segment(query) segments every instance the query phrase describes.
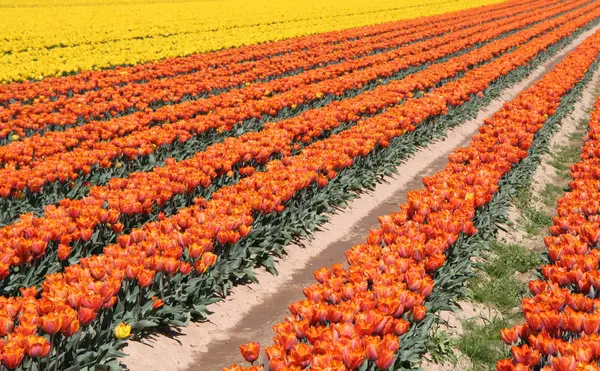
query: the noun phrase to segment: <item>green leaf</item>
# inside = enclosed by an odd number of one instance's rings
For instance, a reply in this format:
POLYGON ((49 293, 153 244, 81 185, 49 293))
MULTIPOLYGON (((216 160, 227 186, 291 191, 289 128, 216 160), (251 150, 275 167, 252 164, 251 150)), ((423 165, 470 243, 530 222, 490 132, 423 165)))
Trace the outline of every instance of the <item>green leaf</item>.
POLYGON ((157 327, 158 325, 157 323, 152 321, 146 320, 140 320, 136 322, 132 324, 131 323, 132 330, 140 330, 148 328, 157 327))

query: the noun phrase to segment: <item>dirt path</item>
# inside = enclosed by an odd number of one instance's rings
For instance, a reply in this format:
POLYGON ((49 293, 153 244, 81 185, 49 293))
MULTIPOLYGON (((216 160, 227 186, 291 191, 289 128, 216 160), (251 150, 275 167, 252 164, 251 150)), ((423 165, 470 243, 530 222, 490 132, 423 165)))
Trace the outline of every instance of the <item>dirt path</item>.
POLYGON ((344 261, 343 252, 355 244, 364 242, 370 228, 378 224, 377 217, 395 211, 400 203, 404 202, 407 192, 421 187, 421 178, 442 169, 446 164, 448 154, 455 149, 468 143, 483 120, 500 108, 505 101, 513 99, 517 94, 545 73, 547 66, 553 65, 568 52, 599 28, 599 26, 585 33, 532 73, 529 78, 504 91, 502 95, 480 111, 477 117, 449 131, 446 140, 435 142, 420 150, 410 159, 398 167, 398 175, 387 179, 387 183, 379 184, 373 192, 365 193, 350 203, 344 211, 331 217, 330 221, 322 227, 322 231, 313 234, 313 240, 305 242, 305 247, 290 246, 286 257, 276 263, 280 276, 274 276, 264 271, 256 272, 260 283, 235 287, 229 297, 209 308, 214 313, 209 316, 209 322, 192 323, 176 336, 155 335, 140 342, 131 342, 125 351, 130 355, 122 361, 132 371, 160 371, 164 370, 211 371, 242 361, 238 345, 253 340, 265 345, 270 344, 273 333, 270 326, 285 319, 289 303, 303 298, 301 288, 306 285, 315 282, 311 272, 321 267, 344 261))

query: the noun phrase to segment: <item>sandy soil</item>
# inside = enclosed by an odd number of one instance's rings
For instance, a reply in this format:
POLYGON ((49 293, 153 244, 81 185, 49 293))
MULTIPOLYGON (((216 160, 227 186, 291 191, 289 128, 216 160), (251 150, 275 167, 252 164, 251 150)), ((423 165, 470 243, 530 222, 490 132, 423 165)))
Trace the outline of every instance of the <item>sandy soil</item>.
POLYGON ((229 297, 209 307, 214 313, 209 316, 209 322, 193 323, 182 329, 179 335, 167 335, 157 334, 140 342, 131 342, 125 350, 130 355, 122 361, 132 371, 146 371, 179 370, 198 371, 217 370, 242 360, 239 354, 239 344, 252 340, 269 345, 272 335, 271 326, 284 319, 287 314, 287 305, 292 301, 302 299, 301 287, 314 282, 312 272, 320 267, 343 261, 343 252, 356 243, 362 243, 370 227, 377 225, 377 217, 397 210, 397 206, 405 200, 405 194, 410 190, 421 187, 421 179, 443 168, 451 151, 468 143, 482 121, 501 107, 504 101, 512 99, 522 90, 546 72, 545 66, 553 65, 565 53, 572 49, 600 27, 596 27, 583 35, 520 83, 507 90, 497 99, 481 110, 476 118, 448 132, 447 139, 429 145, 398 167, 398 176, 390 177, 387 183, 379 184, 374 192, 363 194, 352 202, 343 212, 333 216, 320 232, 314 233, 312 241, 305 241, 304 247, 290 246, 286 257, 277 262, 277 268, 281 274, 274 276, 264 271, 256 272, 260 283, 235 287, 229 297))

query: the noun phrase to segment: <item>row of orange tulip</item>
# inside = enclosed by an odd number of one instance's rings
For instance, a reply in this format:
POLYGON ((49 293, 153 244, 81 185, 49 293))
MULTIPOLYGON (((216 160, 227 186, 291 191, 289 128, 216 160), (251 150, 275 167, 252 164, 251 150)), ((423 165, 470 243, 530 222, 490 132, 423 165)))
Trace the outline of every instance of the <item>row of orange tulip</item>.
MULTIPOLYGON (((380 218, 380 227, 371 231, 365 243, 354 246, 345 253, 348 267, 338 264, 313 272, 318 283, 302 289, 306 299, 289 305, 290 315, 285 321, 274 326, 274 344, 266 349, 269 370, 351 370, 370 365, 382 370, 393 369, 399 344, 398 336, 404 334, 412 323, 424 319, 426 298, 433 291, 434 281, 430 275, 445 263, 447 248, 458 239, 460 232, 471 235, 477 232, 473 225, 477 209, 489 202, 498 190, 501 179, 520 161, 527 157, 538 132, 559 108, 563 96, 579 83, 600 54, 600 31, 598 31, 534 85, 526 90, 484 122, 470 144, 453 152, 444 170, 424 179, 425 189, 407 193, 407 203, 400 206, 400 211, 380 218)), ((250 362, 255 362, 261 349, 255 342, 241 347, 242 355, 250 362)), ((595 300, 580 296, 567 304, 591 313, 595 300)), ((586 354, 600 354, 600 338, 577 340, 582 347, 587 346, 586 354)), ((261 366, 249 367, 232 366, 223 371, 263 370, 261 366)), ((565 306, 564 296, 558 296, 544 305, 565 306)), ((537 312, 540 308, 540 302, 531 302, 526 313, 537 312)), ((519 355, 531 362, 535 358, 524 349, 519 355)), ((551 320, 561 323, 557 317, 539 319, 540 326, 551 320)), ((596 333, 600 327, 600 318, 594 321, 596 333)), ((521 325, 515 332, 521 334, 526 331, 521 325)), ((565 319, 565 326, 572 326, 574 321, 565 319)), ((566 352, 566 348, 554 347, 554 351, 566 352)), ((552 370, 571 370, 575 368, 553 368, 552 370)), ((546 327, 553 334, 556 327, 546 327)), ((584 320, 580 319, 578 323, 580 329, 584 320)), ((598 262, 593 269, 597 273, 598 262)))
MULTIPOLYGON (((480 19, 470 20, 471 25, 465 29, 415 43, 386 52, 344 62, 263 83, 255 84, 214 96, 163 107, 154 111, 142 112, 105 121, 96 121, 62 131, 38 135, 0 147, 0 162, 11 165, 28 165, 40 167, 52 172, 46 164, 33 165, 39 157, 51 162, 50 156, 63 154, 74 148, 93 149, 113 153, 115 144, 97 143, 103 141, 118 140, 127 135, 132 134, 146 138, 146 143, 162 144, 165 130, 171 134, 166 137, 173 138, 182 130, 189 131, 191 123, 200 128, 196 132, 210 128, 229 127, 244 120, 280 113, 283 109, 318 101, 328 94, 339 96, 352 89, 360 88, 381 78, 389 77, 409 67, 429 62, 504 33, 520 28, 582 5, 586 1, 580 1, 573 3, 561 4, 548 10, 501 20, 480 25, 480 19), (400 58, 404 58, 403 63, 395 63, 400 58), (172 124, 159 125, 169 120, 172 124)), ((7 125, 37 125, 36 120, 27 119, 10 121, 7 125)), ((128 153, 125 146, 116 144, 120 149, 119 154, 135 155, 139 152, 128 153)), ((81 109, 96 109, 94 105, 84 105, 81 109)), ((244 82, 245 78, 236 76, 237 83, 244 82)), ((102 157, 108 161, 115 157, 111 155, 102 157)), ((425 36, 426 31, 414 36, 421 38, 425 36)), ((456 25, 446 25, 447 31, 456 25)), ((54 118, 61 115, 49 114, 54 118)), ((81 155, 85 160, 89 155, 81 155)))
MULTIPOLYGON (((63 152, 80 144, 89 145, 95 141, 113 139, 146 127, 169 120, 174 121, 211 113, 215 117, 233 116, 255 101, 254 105, 265 105, 265 101, 282 99, 278 95, 295 89, 304 90, 306 85, 316 86, 319 82, 329 81, 348 74, 355 75, 359 69, 367 73, 379 65, 401 57, 426 51, 489 29, 489 24, 481 25, 480 18, 476 17, 458 25, 450 24, 413 33, 410 37, 402 36, 380 42, 367 42, 358 49, 343 50, 337 53, 315 50, 312 60, 302 60, 295 54, 285 63, 284 70, 293 71, 307 63, 318 68, 321 62, 342 61, 325 67, 305 70, 300 73, 265 82, 261 82, 220 94, 181 102, 182 95, 200 93, 230 87, 237 87, 277 73, 272 63, 279 62, 274 58, 260 61, 257 67, 248 72, 227 77, 221 76, 211 76, 203 71, 173 79, 161 80, 146 84, 125 86, 122 90, 129 89, 135 93, 122 97, 109 95, 105 101, 99 99, 88 101, 87 97, 105 93, 106 89, 80 96, 70 102, 76 112, 67 107, 60 108, 60 112, 45 112, 44 105, 37 104, 26 107, 37 113, 14 117, 10 109, 6 110, 6 120, 0 124, 0 138, 15 132, 22 136, 28 130, 46 129, 46 125, 56 126, 73 125, 84 116, 86 121, 110 111, 112 116, 135 105, 140 112, 130 116, 125 115, 107 122, 94 121, 75 129, 43 135, 9 144, 0 151, 0 160, 6 163, 16 162, 23 165, 35 160, 34 156, 41 157, 63 152), (178 103, 153 110, 147 106, 164 98, 169 101, 178 103), (456 29, 460 30, 438 37, 430 37, 456 29), (424 41, 397 49, 403 45, 417 40, 424 41), (374 55, 364 56, 371 50, 382 50, 374 55)), ((498 27, 523 18, 532 18, 530 13, 498 22, 498 27)), ((562 4, 560 12, 572 8, 576 5, 562 4)), ((299 53, 303 58, 312 55, 312 51, 299 53)), ((263 113, 274 111, 267 106, 263 113)), ((504 11, 503 16, 511 15, 511 11, 504 11)), ((61 102, 49 102, 49 107, 61 102)), ((537 21, 543 17, 538 14, 537 21)), ((307 97, 315 99, 311 94, 307 97)))
MULTIPOLYGON (((139 131, 134 134, 108 142, 95 143, 93 149, 80 148, 32 163, 32 168, 0 169, 0 176, 5 180, 0 187, 1 196, 7 196, 20 192, 25 188, 33 192, 41 192, 44 185, 56 181, 65 182, 79 178, 80 173, 86 175, 93 171, 93 166, 98 163, 102 166, 110 166, 110 161, 125 153, 131 157, 153 153, 159 145, 190 139, 192 134, 205 131, 212 127, 221 130, 231 129, 238 120, 226 118, 215 114, 139 131)), ((497 55, 574 18, 580 26, 592 19, 586 13, 597 8, 599 4, 591 4, 576 11, 501 40, 461 57, 451 60, 447 63, 433 66, 418 77, 430 76, 423 81, 432 81, 429 85, 414 81, 408 86, 403 81, 391 83, 362 96, 359 103, 343 114, 338 107, 339 103, 332 104, 323 111, 333 116, 335 122, 356 120, 367 111, 373 113, 386 106, 396 103, 413 89, 429 87, 441 79, 452 77, 455 73, 466 69, 473 65, 493 58, 497 55), (369 111, 361 107, 376 98, 369 111), (409 90, 399 90, 408 87, 409 90)), ((291 91, 280 96, 263 100, 271 105, 257 106, 249 102, 249 111, 236 115, 246 117, 259 115, 266 110, 281 109, 296 102, 303 102, 305 98, 319 96, 321 91, 333 92, 337 89, 343 90, 372 79, 376 76, 388 75, 412 64, 419 64, 464 47, 465 43, 487 40, 506 30, 498 28, 477 35, 470 39, 449 44, 441 48, 445 53, 438 50, 410 56, 399 62, 390 62, 381 67, 376 75, 363 70, 339 79, 308 86, 304 89, 291 91)), ((298 118, 314 120, 313 114, 320 111, 309 111, 298 118)), ((568 34, 572 25, 562 29, 563 36, 568 34)), ((297 120, 285 120, 283 124, 296 124, 297 120)), ((190 182, 205 182, 208 180, 197 179, 190 182)), ((346 104, 340 104, 344 109, 348 109, 346 104)), ((353 105, 359 101, 348 101, 353 105)))
MULTIPOLYGON (((334 77, 381 62, 380 58, 367 59, 362 63, 350 65, 351 71, 341 66, 328 68, 319 73, 309 73, 305 71, 322 68, 324 64, 335 64, 398 48, 403 45, 469 27, 467 32, 454 32, 454 39, 459 39, 482 31, 485 27, 472 27, 481 25, 481 17, 477 15, 457 23, 426 24, 407 35, 404 29, 340 44, 325 44, 306 51, 302 50, 288 54, 237 64, 226 69, 204 70, 172 78, 154 80, 138 84, 110 87, 71 97, 61 97, 55 100, 39 99, 33 104, 23 105, 20 101, 5 108, 0 107, 0 138, 15 134, 22 136, 29 132, 38 133, 83 123, 92 120, 105 120, 107 114, 111 117, 128 115, 136 111, 152 111, 160 105, 172 104, 195 99, 248 84, 255 83, 300 72, 307 75, 301 81, 311 83, 334 77)), ((214 106, 204 106, 201 114, 217 108, 236 105, 240 102, 264 97, 265 93, 276 94, 297 87, 297 79, 285 78, 280 84, 269 83, 256 85, 249 89, 249 96, 237 92, 234 99, 221 98, 214 106)), ((490 15, 489 22, 498 18, 510 17, 505 23, 519 19, 532 17, 528 13, 534 11, 541 12, 540 5, 547 7, 555 3, 536 3, 504 10, 490 15), (518 17, 521 12, 528 12, 518 17)), ((448 42, 448 38, 439 40, 433 45, 442 45, 448 42)), ((562 3, 565 10, 574 6, 562 3)))
MULTIPOLYGON (((52 98, 72 94, 78 94, 97 89, 175 76, 199 70, 207 71, 216 68, 227 68, 245 61, 252 61, 297 51, 306 50, 328 44, 338 44, 348 41, 403 30, 408 35, 423 26, 458 22, 477 14, 483 19, 488 18, 488 12, 515 7, 514 1, 478 9, 472 9, 441 15, 372 26, 295 38, 267 44, 247 46, 185 57, 174 58, 127 67, 118 67, 109 70, 95 71, 86 71, 75 75, 56 78, 49 78, 36 82, 13 83, 0 86, 0 103, 5 105, 12 101, 27 101, 43 97, 52 98)), ((534 0, 526 3, 538 2, 534 0)))
MULTIPOLYGON (((214 238, 220 245, 233 244, 250 232, 255 212, 270 213, 282 211, 294 194, 312 184, 324 185, 340 171, 353 164, 355 158, 364 156, 410 130, 428 117, 445 113, 449 106, 461 104, 513 69, 526 63, 560 36, 559 32, 523 45, 505 58, 467 72, 464 77, 426 94, 422 99, 410 99, 405 104, 369 119, 361 120, 352 128, 306 147, 299 155, 268 162, 265 172, 258 172, 213 194, 213 199, 182 210, 178 214, 119 237, 119 243, 105 247, 104 254, 82 259, 79 264, 67 267, 64 272, 47 276, 40 293, 34 288, 22 289, 22 297, 0 298, 0 315, 7 337, 0 352, 4 365, 12 367, 51 352, 57 358, 64 337, 70 337, 86 324, 101 332, 103 323, 92 321, 121 303, 123 290, 137 292, 157 284, 163 286, 165 277, 173 279, 179 274, 203 274, 215 263, 217 256, 211 252, 214 238), (58 337, 61 341, 47 340, 37 340, 37 331, 58 337)), ((427 191, 409 194, 409 203, 398 213, 382 219, 382 228, 372 232, 367 244, 358 246, 346 255, 356 270, 347 271, 340 265, 318 271, 317 278, 326 285, 321 289, 316 285, 305 290, 311 300, 323 300, 315 309, 303 302, 291 306, 294 313, 303 317, 295 326, 285 323, 278 327, 279 345, 270 349, 273 357, 289 350, 300 366, 310 361, 314 369, 329 362, 347 362, 352 366, 367 358, 354 336, 372 334, 369 353, 381 368, 386 368, 399 344, 393 335, 406 331, 409 322, 397 316, 407 311, 416 321, 424 317, 423 299, 432 291, 433 282, 426 273, 440 267, 445 262, 444 249, 455 241, 459 232, 476 233, 471 220, 475 209, 490 199, 502 174, 527 154, 526 150, 533 140, 533 134, 554 110, 531 110, 538 98, 532 92, 538 89, 547 92, 550 84, 554 89, 553 97, 562 95, 561 87, 574 84, 600 51, 600 34, 596 34, 562 62, 553 73, 521 97, 522 111, 509 106, 475 138, 472 146, 456 153, 446 171, 425 180, 427 191), (332 341, 343 345, 343 354, 315 359, 297 344, 297 332, 322 344, 320 349, 327 350, 332 341), (351 317, 351 321, 333 326, 329 329, 310 327, 318 321, 342 322, 351 317), (330 310, 325 301, 344 304, 330 310), (381 263, 389 265, 387 273, 380 273, 381 263), (375 284, 374 291, 368 291, 370 278, 375 284), (388 244, 386 252, 381 249, 382 240, 388 244), (404 280, 403 286, 396 283, 399 276, 404 280), (360 326, 352 325, 355 317, 360 326), (421 244, 407 243, 420 240, 421 244)), ((162 306, 160 299, 145 299, 152 308, 162 306)), ((575 33, 576 27, 570 24, 561 28, 575 33)), ((590 14, 592 19, 600 17, 600 9, 590 14)))
MULTIPOLYGON (((129 178, 113 179, 105 187, 91 187, 89 196, 81 200, 62 200, 59 206, 48 206, 44 218, 35 218, 31 215, 23 215, 20 221, 0 229, 0 277, 5 278, 10 274, 11 266, 20 266, 19 272, 35 267, 37 262, 46 255, 47 250, 53 251, 58 248, 58 259, 63 260, 69 257, 73 244, 78 241, 85 243, 91 240, 97 229, 109 225, 117 235, 121 232, 125 218, 160 211, 162 206, 178 194, 192 193, 200 187, 207 188, 217 176, 227 174, 236 166, 262 164, 275 154, 287 156, 300 147, 299 141, 308 143, 344 123, 358 120, 363 111, 375 113, 410 96, 415 89, 431 88, 444 79, 465 71, 477 64, 491 59, 500 52, 521 44, 530 38, 529 30, 497 41, 468 53, 409 76, 353 98, 344 100, 317 110, 308 111, 294 118, 267 124, 264 130, 257 133, 250 133, 210 146, 190 159, 179 162, 167 161, 166 167, 159 167, 148 173, 133 173, 129 178)), ((500 77, 498 70, 503 72, 509 62, 512 69, 523 65, 540 51, 596 17, 600 12, 599 8, 548 34, 521 46, 527 51, 510 53, 479 69, 485 69, 487 81, 500 77)), ((429 105, 438 104, 437 93, 448 91, 446 87, 441 87, 419 99, 388 109, 382 118, 401 117, 419 122, 444 111, 427 109, 429 105)), ((463 78, 451 83, 452 87, 459 85, 467 86, 473 83, 471 79, 463 78)), ((244 175, 252 175, 255 168, 248 166, 239 170, 244 175)), ((378 115, 371 120, 382 120, 378 115)), ((326 182, 323 177, 318 182, 326 182)))
POLYGON ((581 161, 570 167, 572 180, 569 184, 571 190, 563 195, 557 204, 557 214, 550 229, 552 236, 545 238, 550 263, 542 268, 543 280, 530 281, 529 286, 534 297, 523 299, 522 308, 526 321, 524 325, 502 330, 502 337, 508 345, 512 345, 512 360, 502 360, 497 364, 498 371, 531 370, 537 367, 550 371, 595 370, 600 359, 600 300, 597 293, 600 288, 599 260, 600 254, 596 248, 600 239, 599 198, 600 172, 600 97, 596 102, 589 121, 589 130, 582 147, 581 161))

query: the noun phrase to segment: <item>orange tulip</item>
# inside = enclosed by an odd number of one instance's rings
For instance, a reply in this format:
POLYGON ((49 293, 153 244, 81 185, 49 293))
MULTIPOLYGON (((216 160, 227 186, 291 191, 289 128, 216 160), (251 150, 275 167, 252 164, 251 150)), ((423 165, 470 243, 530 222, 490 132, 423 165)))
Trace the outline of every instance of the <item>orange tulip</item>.
POLYGON ((552 370, 555 371, 572 371, 575 369, 576 365, 576 361, 574 357, 570 356, 568 357, 556 357, 552 359, 552 370))
POLYGON ((81 324, 86 325, 88 324, 96 318, 97 314, 94 310, 84 307, 78 309, 78 319, 81 324))
POLYGON ((159 298, 153 298, 153 300, 154 300, 152 305, 153 309, 157 309, 163 306, 164 304, 163 300, 159 298))
POLYGON ((240 349, 241 353, 245 360, 252 363, 257 360, 260 354, 260 344, 258 343, 251 342, 245 345, 240 345, 240 349))
MULTIPOLYGON (((63 323, 63 327, 61 330, 62 334, 67 337, 72 336, 79 330, 80 326, 80 321, 77 319, 73 319, 73 320, 69 322, 66 326, 63 323)), ((82 308, 85 309, 87 308, 82 308)))
POLYGON ((0 316, 0 336, 6 336, 10 333, 12 332, 14 325, 13 319, 6 316, 0 316))
POLYGON ((290 352, 289 356, 289 360, 291 364, 297 365, 301 367, 301 368, 305 368, 309 366, 313 357, 312 351, 312 347, 303 343, 297 343, 290 352))
POLYGON ((45 337, 37 336, 28 336, 25 341, 26 346, 25 348, 28 356, 37 358, 38 357, 44 357, 48 355, 51 347, 50 344, 45 337))
POLYGON ((58 249, 58 259, 61 261, 67 260, 72 251, 72 247, 68 245, 63 244, 59 244, 58 249))
POLYGON ((60 331, 62 324, 62 318, 53 312, 45 315, 41 317, 41 325, 43 330, 48 334, 53 335, 60 331))
POLYGON ((426 313, 426 309, 424 306, 420 305, 413 308, 413 317, 416 321, 420 321, 425 318, 426 313))
POLYGON ((14 369, 20 366, 23 360, 25 353, 24 349, 20 347, 13 344, 7 344, 4 348, 1 356, 3 365, 9 369, 14 369))
POLYGON ((210 252, 206 252, 202 254, 201 258, 194 263, 194 267, 197 271, 201 273, 205 273, 216 261, 218 257, 214 254, 210 252))
POLYGON ((386 370, 391 367, 395 359, 395 355, 394 352, 386 349, 381 349, 380 352, 379 356, 375 363, 378 369, 381 370, 386 370))
POLYGON ((501 335, 503 340, 507 345, 511 345, 513 343, 517 342, 518 338, 518 332, 514 329, 502 329, 501 331, 501 335))

